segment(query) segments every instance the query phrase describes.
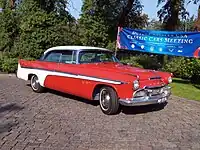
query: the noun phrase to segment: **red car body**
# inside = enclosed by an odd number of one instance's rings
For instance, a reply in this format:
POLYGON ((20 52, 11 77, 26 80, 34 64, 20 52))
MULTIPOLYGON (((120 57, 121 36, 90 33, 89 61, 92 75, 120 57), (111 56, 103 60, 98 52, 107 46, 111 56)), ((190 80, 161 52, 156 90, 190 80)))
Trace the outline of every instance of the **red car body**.
MULTIPOLYGON (((121 63, 113 61, 93 62, 80 63, 79 61, 81 53, 88 52, 87 54, 93 54, 94 51, 95 55, 97 51, 102 52, 98 54, 100 56, 104 54, 104 52, 110 56, 110 51, 106 49, 98 48, 94 47, 72 46, 64 46, 60 47, 55 47, 50 49, 45 52, 43 57, 39 60, 34 61, 20 60, 18 66, 17 77, 26 80, 30 80, 33 75, 37 75, 37 82, 40 86, 71 94, 91 100, 99 100, 100 89, 105 86, 111 88, 115 91, 118 98, 118 102, 123 105, 131 106, 138 105, 143 105, 150 104, 161 103, 165 102, 168 98, 170 94, 170 89, 167 85, 171 82, 171 74, 169 73, 157 71, 143 69, 121 64, 121 63), (64 55, 59 56, 56 52, 62 53, 62 51, 73 51, 74 58, 72 58, 73 63, 67 63, 47 61, 44 60, 45 56, 51 52, 55 52, 54 57, 58 55, 59 59, 64 55), (142 91, 148 95, 141 96, 137 96, 137 94, 142 91), (155 101, 155 97, 151 102, 151 97, 156 96, 158 97, 155 101), (149 93, 152 93, 156 91, 155 95, 149 96, 149 93), (167 91, 165 96, 162 95, 164 91, 167 91), (138 82, 134 85, 133 85, 134 80, 138 82), (135 90, 133 86, 139 86, 135 90), (150 100, 145 100, 148 96, 150 100)), ((65 57, 71 56, 66 54, 65 57)))

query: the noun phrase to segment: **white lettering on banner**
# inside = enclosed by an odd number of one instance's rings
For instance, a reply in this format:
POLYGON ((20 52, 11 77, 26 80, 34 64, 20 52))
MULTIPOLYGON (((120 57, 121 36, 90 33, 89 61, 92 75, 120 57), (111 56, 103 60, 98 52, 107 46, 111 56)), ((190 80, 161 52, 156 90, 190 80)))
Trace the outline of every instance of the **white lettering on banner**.
MULTIPOLYGON (((177 38, 169 38, 157 37, 147 36, 135 35, 131 36, 133 35, 127 35, 127 38, 133 40, 140 40, 152 42, 156 42, 160 43, 161 42, 169 43, 173 43, 177 44, 175 43, 179 44, 177 43, 184 44, 193 44, 193 39, 189 39, 188 40, 187 35, 183 35, 182 38, 184 39, 179 38, 175 37, 177 38)), ((180 38, 180 35, 179 36, 180 38)))
POLYGON ((130 34, 132 35, 147 36, 154 36, 163 37, 167 37, 172 38, 170 37, 183 38, 187 38, 189 37, 185 34, 171 34, 157 33, 141 33, 137 31, 134 31, 130 34))
POLYGON ((153 43, 153 37, 149 37, 149 41, 152 41, 153 43))

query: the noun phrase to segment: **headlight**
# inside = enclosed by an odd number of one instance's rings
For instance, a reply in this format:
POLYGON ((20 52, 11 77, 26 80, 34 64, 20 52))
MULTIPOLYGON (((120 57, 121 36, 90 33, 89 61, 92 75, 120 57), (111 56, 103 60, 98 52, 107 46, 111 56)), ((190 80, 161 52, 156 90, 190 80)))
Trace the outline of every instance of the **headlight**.
POLYGON ((133 83, 134 90, 137 90, 139 87, 139 81, 137 80, 136 79, 133 83))
POLYGON ((168 79, 168 83, 172 83, 172 77, 169 77, 168 79))

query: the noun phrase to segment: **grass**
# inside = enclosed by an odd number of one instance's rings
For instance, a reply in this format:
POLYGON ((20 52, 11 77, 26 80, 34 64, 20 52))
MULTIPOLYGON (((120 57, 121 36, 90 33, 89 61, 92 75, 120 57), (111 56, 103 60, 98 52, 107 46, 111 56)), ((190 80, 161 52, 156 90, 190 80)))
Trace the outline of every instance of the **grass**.
POLYGON ((200 102, 200 85, 195 85, 190 83, 189 81, 181 79, 175 78, 173 79, 173 83, 169 85, 172 87, 172 94, 177 96, 191 100, 199 100, 200 102))

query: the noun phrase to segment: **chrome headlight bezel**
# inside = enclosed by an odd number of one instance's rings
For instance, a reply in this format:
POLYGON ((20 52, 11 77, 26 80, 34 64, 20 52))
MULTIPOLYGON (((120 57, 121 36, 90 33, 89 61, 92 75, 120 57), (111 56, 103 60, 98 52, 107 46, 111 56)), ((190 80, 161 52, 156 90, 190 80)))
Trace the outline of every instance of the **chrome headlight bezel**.
POLYGON ((134 81, 133 82, 133 89, 135 90, 139 89, 139 82, 140 81, 136 80, 134 81))
POLYGON ((168 82, 169 84, 172 83, 172 77, 170 77, 172 76, 168 77, 168 82))

